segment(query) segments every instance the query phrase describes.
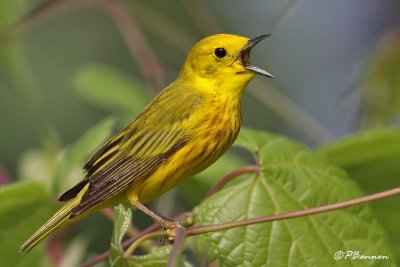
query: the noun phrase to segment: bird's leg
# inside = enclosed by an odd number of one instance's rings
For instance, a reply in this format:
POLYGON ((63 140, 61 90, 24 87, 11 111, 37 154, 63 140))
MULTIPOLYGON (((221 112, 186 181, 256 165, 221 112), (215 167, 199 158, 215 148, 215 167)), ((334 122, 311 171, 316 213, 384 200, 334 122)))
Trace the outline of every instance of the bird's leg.
POLYGON ((132 204, 145 213, 161 224, 162 228, 165 230, 173 230, 177 228, 184 228, 180 222, 179 221, 175 221, 171 219, 165 217, 143 204, 137 201, 136 201, 132 203, 132 204))
POLYGON ((180 228, 184 229, 184 228, 180 222, 169 219, 161 215, 155 211, 143 204, 137 201, 133 202, 131 202, 132 204, 145 213, 161 224, 162 228, 168 232, 167 236, 162 237, 160 241, 162 245, 168 244, 172 244, 174 242, 175 236, 175 229, 180 228))

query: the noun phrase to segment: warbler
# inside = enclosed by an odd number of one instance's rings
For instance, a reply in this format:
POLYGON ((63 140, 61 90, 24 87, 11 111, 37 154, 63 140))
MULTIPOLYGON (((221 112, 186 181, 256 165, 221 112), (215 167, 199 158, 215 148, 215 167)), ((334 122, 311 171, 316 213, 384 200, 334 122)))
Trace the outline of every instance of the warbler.
POLYGON ((250 50, 260 41, 269 36, 268 34, 251 39, 233 34, 215 34, 202 39, 191 49, 179 73, 178 78, 157 95, 148 105, 143 112, 124 129, 109 140, 94 153, 84 166, 85 176, 80 182, 60 196, 59 200, 67 203, 58 211, 21 246, 20 252, 24 254, 34 247, 38 242, 60 227, 73 222, 93 212, 117 203, 126 202, 148 214, 161 224, 165 229, 181 227, 180 223, 163 217, 144 204, 174 187, 183 180, 200 172, 215 162, 234 143, 241 126, 241 102, 243 93, 250 80, 257 74, 273 78, 271 74, 250 64, 250 50))

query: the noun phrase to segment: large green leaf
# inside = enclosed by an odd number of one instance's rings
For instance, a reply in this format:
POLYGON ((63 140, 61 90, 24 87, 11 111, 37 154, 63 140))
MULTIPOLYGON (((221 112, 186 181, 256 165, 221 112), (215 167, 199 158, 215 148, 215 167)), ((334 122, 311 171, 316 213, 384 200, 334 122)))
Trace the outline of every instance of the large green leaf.
MULTIPOLYGON (((219 259, 221 266, 360 266, 394 266, 393 257, 384 240, 384 233, 367 205, 363 205, 306 217, 247 226, 199 236, 201 246, 208 249, 210 261, 219 259), (358 251, 364 255, 387 255, 389 260, 357 260, 343 259, 336 261, 333 254, 338 251, 358 251)), ((261 168, 259 173, 234 185, 229 185, 199 205, 195 211, 195 224, 200 225, 220 223, 245 219, 304 209, 358 197, 362 194, 355 183, 349 179, 344 171, 328 162, 322 157, 309 151, 303 146, 280 136, 244 129, 236 143, 252 151, 261 168)))
MULTIPOLYGON (((399 185, 400 173, 400 166, 399 162, 400 156, 400 129, 379 129, 381 130, 367 131, 353 134, 334 141, 318 149, 318 152, 328 157, 332 162, 346 170, 351 178, 358 182, 359 186, 367 193, 373 193, 395 187, 399 185)), ((400 251, 400 229, 397 222, 400 222, 400 214, 398 210, 400 202, 398 198, 393 198, 372 203, 371 205, 378 219, 388 233, 389 239, 389 243, 394 251, 400 251)), ((400 263, 400 254, 396 254, 397 259, 400 263)))
POLYGON ((183 184, 178 186, 179 196, 183 197, 186 205, 191 205, 193 206, 200 202, 205 196, 208 190, 220 179, 225 175, 230 172, 246 164, 244 160, 232 153, 229 152, 224 155, 216 162, 208 168, 199 174, 186 180, 183 184))
MULTIPOLYGON (((396 179, 397 185, 400 174, 400 166, 399 162, 400 156, 400 129, 379 129, 381 130, 368 131, 356 133, 334 141, 319 148, 318 151, 328 157, 335 164, 345 169, 349 173, 351 177, 361 181, 364 180, 384 178, 387 179, 396 179)), ((373 189, 378 191, 382 186, 373 189)))
POLYGON ((148 96, 145 90, 146 87, 144 83, 138 81, 111 67, 99 64, 92 64, 84 67, 78 71, 74 79, 77 93, 85 99, 101 107, 113 110, 121 110, 130 114, 141 112, 148 101, 148 96))
POLYGON ((22 255, 18 253, 19 248, 26 239, 50 217, 56 206, 54 200, 45 190, 43 185, 36 182, 23 182, 0 187, 0 229, 0 256, 1 266, 44 266, 44 248, 43 243, 36 247, 26 255, 22 255))

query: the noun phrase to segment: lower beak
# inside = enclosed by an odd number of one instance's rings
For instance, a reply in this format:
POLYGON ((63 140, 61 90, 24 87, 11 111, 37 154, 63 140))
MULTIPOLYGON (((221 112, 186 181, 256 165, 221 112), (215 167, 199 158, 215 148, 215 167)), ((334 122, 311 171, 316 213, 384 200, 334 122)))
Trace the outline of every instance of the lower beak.
POLYGON ((240 51, 239 56, 241 62, 244 68, 254 73, 258 74, 272 78, 276 78, 273 75, 264 70, 254 66, 250 64, 250 52, 253 47, 259 42, 264 39, 270 36, 272 34, 266 34, 259 36, 248 41, 247 45, 240 51))

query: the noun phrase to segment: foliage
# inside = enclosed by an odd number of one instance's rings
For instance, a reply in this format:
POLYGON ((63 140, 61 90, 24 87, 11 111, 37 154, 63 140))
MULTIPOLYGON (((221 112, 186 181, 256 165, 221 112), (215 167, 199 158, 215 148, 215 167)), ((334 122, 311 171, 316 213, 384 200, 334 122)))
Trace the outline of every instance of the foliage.
POLYGON ((128 263, 126 259, 124 259, 123 254, 124 252, 122 247, 121 242, 129 227, 131 223, 131 211, 129 208, 125 208, 122 204, 120 204, 114 208, 114 227, 111 241, 110 252, 110 256, 109 260, 112 267, 127 267, 128 263))
MULTIPOLYGON (((112 29, 101 39, 107 42, 106 50, 90 45, 77 50, 75 44, 84 43, 89 34, 64 36, 63 30, 58 36, 65 48, 64 53, 48 51, 48 57, 36 56, 24 39, 40 40, 41 32, 18 31, 24 38, 14 39, 10 34, 14 25, 36 26, 58 13, 62 6, 43 13, 50 16, 39 17, 41 10, 36 10, 28 20, 21 20, 33 3, 25 0, 0 2, 0 95, 3 100, 2 114, 17 113, 21 119, 10 119, 0 132, 2 155, 17 153, 20 164, 20 176, 17 181, 0 187, 0 259, 3 266, 52 266, 55 257, 46 245, 49 240, 43 242, 26 256, 18 255, 18 249, 23 241, 47 219, 59 206, 56 201, 57 195, 79 181, 84 174, 81 167, 90 154, 145 107, 150 98, 149 80, 144 81, 143 68, 130 63, 136 58, 111 58, 111 50, 127 52, 132 44, 121 42, 121 33, 114 29, 122 25, 99 24, 112 29), (20 136, 38 140, 34 151, 25 145, 21 148, 20 136), (80 113, 92 114, 100 110, 101 115, 91 121, 80 113), (57 135, 81 124, 68 138, 57 135), (63 107, 54 99, 69 96, 63 107), (38 86, 52 89, 42 92, 38 86), (58 112, 63 112, 65 119, 60 119, 58 112), (40 69, 32 64, 37 59, 40 69), (49 140, 54 132, 57 140, 49 140), (52 55, 57 64, 50 64, 52 55), (93 60, 97 53, 102 55, 93 60)), ((362 75, 362 99, 364 112, 359 115, 365 131, 352 133, 315 148, 315 153, 293 140, 263 131, 243 129, 236 144, 240 149, 231 150, 206 171, 186 181, 174 191, 154 203, 175 214, 181 211, 193 210, 195 226, 229 222, 308 208, 349 199, 399 186, 400 130, 392 127, 398 125, 399 101, 399 34, 395 31, 379 45, 362 75), (260 172, 236 177, 211 197, 204 199, 207 191, 222 177, 231 171, 250 164, 259 164, 260 172)), ((399 197, 369 204, 306 217, 240 227, 187 238, 183 246, 184 255, 179 258, 177 266, 205 266, 213 263, 220 266, 394 266, 400 262, 399 197), (348 260, 335 261, 333 257, 337 250, 354 250, 366 255, 387 255, 389 260, 352 261, 348 260)), ((57 235, 56 242, 62 253, 59 265, 65 267, 75 266, 79 262, 109 248, 108 264, 112 266, 166 266, 172 246, 159 247, 156 241, 141 244, 136 254, 124 259, 122 243, 132 220, 131 210, 122 204, 114 208, 113 228, 93 215, 82 223, 74 224, 57 235), (96 229, 92 235, 87 229, 96 229)), ((139 31, 143 28, 149 41, 147 46, 156 50, 162 60, 162 66, 168 79, 173 79, 187 51, 196 39, 184 9, 185 1, 178 8, 167 10, 171 3, 132 1, 112 1, 124 3, 137 20, 139 31), (176 23, 174 18, 179 16, 182 21, 176 23)), ((203 27, 202 32, 216 31, 215 23, 198 0, 195 13, 190 5, 188 10, 203 27), (215 26, 211 30, 202 24, 215 26)), ((74 25, 88 25, 99 17, 89 12, 72 16, 74 25)), ((269 129, 275 129, 271 121, 264 118, 271 107, 256 107, 257 126, 267 120, 269 129)), ((265 93, 274 104, 288 111, 284 117, 296 117, 286 108, 291 102, 280 102, 281 97, 265 93)), ((136 212, 132 223, 141 230, 150 220, 136 212)), ((300 120, 296 123, 312 132, 311 124, 300 120)), ((49 24, 44 23, 42 30, 52 32, 49 24)), ((55 39, 45 39, 45 44, 59 41, 55 39)), ((0 164, 0 177, 4 162, 2 157, 0 164)), ((65 1, 50 1, 56 5, 65 1)), ((110 11, 110 21, 116 22, 110 11)), ((38 42, 41 51, 43 43, 38 42)))
POLYGON ((91 64, 77 71, 74 81, 77 93, 86 100, 100 107, 101 107, 113 110, 117 109, 126 114, 133 114, 141 112, 143 110, 148 99, 147 93, 144 91, 145 85, 142 83, 117 70, 105 65, 97 64, 91 64))
MULTIPOLYGON (((138 266, 147 267, 163 267, 167 265, 167 260, 169 255, 171 251, 171 247, 167 246, 160 248, 155 249, 150 253, 146 255, 140 256, 131 256, 127 258, 123 258, 124 251, 121 245, 121 242, 129 227, 131 222, 131 209, 120 204, 114 208, 114 227, 111 244, 110 251, 110 266, 115 267, 140 267, 138 266)), ((191 265, 181 256, 177 266, 178 267, 190 267, 191 265)))
POLYGON ((38 228, 55 210, 55 204, 51 196, 45 190, 43 185, 33 181, 18 183, 6 186, 0 188, 0 227, 2 230, 0 236, 0 256, 3 266, 40 266, 43 262, 45 258, 43 257, 44 251, 44 244, 39 245, 39 247, 23 258, 18 252, 20 246, 26 237, 38 228))
MULTIPOLYGON (((334 141, 319 148, 318 152, 329 158, 332 162, 346 170, 349 174, 359 185, 365 193, 372 193, 394 187, 398 186, 399 182, 400 166, 397 161, 400 157, 400 129, 380 129, 376 130, 359 132, 334 141)), ((400 215, 398 212, 398 200, 394 199, 389 199, 383 202, 381 201, 371 203, 371 206, 379 221, 386 230, 388 234, 388 240, 393 251, 400 251, 400 233, 396 222, 400 221, 400 215)))
MULTIPOLYGON (((265 133, 244 129, 237 144, 251 150, 260 166, 260 172, 232 186, 228 186, 205 201, 195 209, 196 222, 202 225, 213 224, 259 217, 268 214, 276 214, 319 206, 353 198, 361 195, 359 188, 347 175, 344 171, 298 144, 285 138, 265 133)), ((245 263, 251 266, 333 266, 338 262, 332 257, 336 251, 358 250, 365 255, 378 254, 392 256, 386 244, 383 230, 376 221, 369 207, 365 206, 358 206, 337 211, 295 219, 253 225, 204 235, 199 238, 202 246, 208 251, 211 260, 219 259, 221 266, 236 266, 245 263)), ((371 261, 367 263, 372 266, 383 266, 381 261, 371 261)), ((352 266, 352 262, 342 260, 341 266, 352 266)), ((394 264, 392 261, 383 263, 388 266, 394 264)))
POLYGON ((363 88, 364 92, 363 97, 363 103, 366 114, 363 119, 363 126, 367 128, 387 127, 393 124, 400 113, 400 31, 397 30, 391 33, 383 39, 375 51, 364 77, 364 84, 363 88))

